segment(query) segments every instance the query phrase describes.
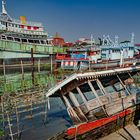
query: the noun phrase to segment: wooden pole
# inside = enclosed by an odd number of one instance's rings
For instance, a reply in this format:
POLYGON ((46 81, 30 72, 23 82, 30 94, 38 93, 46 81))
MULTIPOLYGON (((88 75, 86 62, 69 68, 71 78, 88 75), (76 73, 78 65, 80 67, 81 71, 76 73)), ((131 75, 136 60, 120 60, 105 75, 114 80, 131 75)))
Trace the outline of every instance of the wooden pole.
POLYGON ((2 119, 3 124, 3 128, 5 128, 5 123, 4 110, 4 105, 3 100, 3 96, 1 96, 1 105, 2 113, 2 117, 3 121, 2 119))
POLYGON ((23 65, 23 61, 21 59, 21 66, 22 76, 22 80, 24 80, 24 70, 23 65))
POLYGON ((5 62, 3 60, 3 68, 4 80, 4 93, 6 90, 6 71, 5 66, 5 62))
POLYGON ((40 58, 38 61, 38 73, 40 73, 40 58))
POLYGON ((52 59, 52 54, 50 54, 51 58, 51 75, 53 71, 53 65, 52 62, 53 64, 52 59))
POLYGON ((34 56, 33 48, 31 48, 31 55, 32 67, 32 82, 33 86, 35 83, 35 79, 33 78, 35 78, 34 73, 35 69, 34 68, 35 65, 34 56))
POLYGON ((10 118, 8 112, 6 112, 7 116, 7 118, 9 129, 10 134, 9 134, 11 138, 11 140, 15 140, 14 139, 12 131, 12 127, 10 126, 12 126, 10 122, 10 118))
POLYGON ((31 118, 33 115, 33 93, 31 96, 31 118))
MULTIPOLYGON (((45 110, 44 119, 44 124, 47 120, 47 102, 46 93, 44 96, 44 110, 45 108, 44 112, 45 110)), ((44 91, 44 93, 45 93, 45 92, 44 91)))
POLYGON ((19 117, 17 105, 17 101, 15 99, 15 104, 16 114, 17 126, 18 140, 20 136, 20 134, 19 121, 19 117))

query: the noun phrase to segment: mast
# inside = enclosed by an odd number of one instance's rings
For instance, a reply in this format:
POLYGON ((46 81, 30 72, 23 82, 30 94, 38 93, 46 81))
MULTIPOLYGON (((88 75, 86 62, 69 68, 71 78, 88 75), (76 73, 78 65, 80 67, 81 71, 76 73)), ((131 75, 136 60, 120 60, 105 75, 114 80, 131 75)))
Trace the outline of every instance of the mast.
POLYGON ((124 66, 123 65, 123 46, 120 51, 121 52, 120 57, 120 67, 124 66))
POLYGON ((93 35, 91 33, 91 47, 93 44, 93 35))
POLYGON ((131 40, 131 44, 134 45, 135 34, 133 33, 132 32, 131 40))
POLYGON ((6 3, 5 0, 2 0, 2 14, 8 15, 7 14, 7 12, 5 7, 6 3))

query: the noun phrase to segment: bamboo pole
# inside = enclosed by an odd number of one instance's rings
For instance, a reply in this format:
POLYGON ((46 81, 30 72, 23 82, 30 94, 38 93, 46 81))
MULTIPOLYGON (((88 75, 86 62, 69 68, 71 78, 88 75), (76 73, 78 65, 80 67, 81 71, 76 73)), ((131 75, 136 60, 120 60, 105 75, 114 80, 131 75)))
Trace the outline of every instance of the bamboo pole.
POLYGON ((18 140, 20 136, 20 132, 19 121, 19 115, 17 106, 17 102, 18 101, 14 100, 15 104, 16 114, 17 128, 17 132, 18 138, 18 140))
POLYGON ((10 118, 8 112, 6 112, 7 116, 8 125, 10 134, 9 134, 11 138, 11 140, 14 140, 12 129, 12 127, 10 126, 12 126, 10 122, 10 118))
POLYGON ((51 58, 51 75, 53 71, 53 65, 52 62, 53 64, 52 59, 52 54, 50 54, 51 58))
POLYGON ((35 71, 34 66, 35 66, 34 55, 33 48, 31 48, 31 55, 32 67, 32 83, 34 87, 35 82, 35 78, 33 77, 35 77, 34 72, 35 71))
POLYGON ((4 94, 6 90, 6 73, 5 62, 3 60, 3 68, 4 80, 4 94))
POLYGON ((23 65, 23 61, 21 59, 21 66, 22 76, 22 80, 24 80, 24 70, 23 65))
POLYGON ((40 73, 40 58, 38 61, 38 73, 40 73))
POLYGON ((31 118, 33 115, 33 94, 31 94, 31 118))
POLYGON ((2 113, 2 117, 3 121, 2 119, 3 124, 3 128, 5 128, 5 123, 4 110, 3 97, 2 95, 1 98, 1 105, 2 113))

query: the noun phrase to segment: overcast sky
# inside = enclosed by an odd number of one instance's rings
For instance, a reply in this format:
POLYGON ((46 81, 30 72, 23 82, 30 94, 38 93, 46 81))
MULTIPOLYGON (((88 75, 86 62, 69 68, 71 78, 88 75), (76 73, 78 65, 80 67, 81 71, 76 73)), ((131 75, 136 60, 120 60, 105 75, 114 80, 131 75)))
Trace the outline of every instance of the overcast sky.
POLYGON ((72 41, 76 40, 81 37, 90 38, 91 33, 96 38, 101 37, 105 34, 109 34, 112 38, 116 35, 118 35, 120 40, 130 40, 130 36, 133 31, 135 34, 135 42, 140 44, 140 0, 6 0, 7 4, 7 10, 10 16, 14 18, 19 18, 20 15, 25 15, 28 20, 33 21, 38 21, 43 23, 50 36, 56 34, 54 33, 59 32, 61 36, 65 38, 66 41, 72 41))

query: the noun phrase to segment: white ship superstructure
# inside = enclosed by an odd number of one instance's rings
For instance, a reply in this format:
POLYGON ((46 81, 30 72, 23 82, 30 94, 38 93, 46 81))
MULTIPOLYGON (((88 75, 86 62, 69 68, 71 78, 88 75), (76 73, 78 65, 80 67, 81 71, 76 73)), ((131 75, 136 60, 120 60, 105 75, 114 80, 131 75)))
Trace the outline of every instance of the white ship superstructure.
POLYGON ((7 12, 5 6, 6 8, 6 4, 5 0, 2 0, 2 12, 0 16, 0 63, 7 60, 8 58, 8 62, 10 61, 21 60, 25 59, 28 61, 27 59, 31 58, 31 49, 34 54, 34 58, 41 59, 48 58, 49 56, 49 54, 61 53, 65 50, 63 48, 57 47, 54 48, 52 45, 52 40, 48 39, 48 34, 45 30, 42 24, 43 23, 26 21, 26 19, 24 16, 20 16, 20 20, 12 18, 11 17, 7 12))
POLYGON ((24 16, 20 16, 20 20, 11 18, 8 14, 5 7, 5 0, 2 0, 2 12, 0 16, 0 30, 1 34, 9 35, 13 36, 16 35, 21 36, 27 38, 27 37, 36 38, 47 38, 48 34, 47 32, 44 32, 44 28, 42 24, 43 23, 35 22, 26 21, 26 18, 24 16))

